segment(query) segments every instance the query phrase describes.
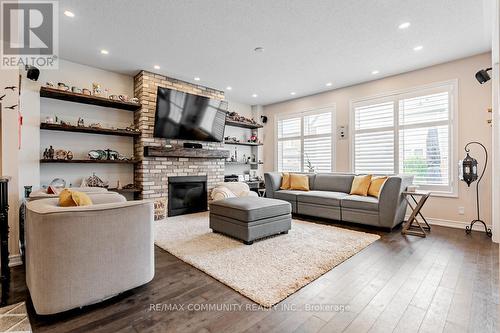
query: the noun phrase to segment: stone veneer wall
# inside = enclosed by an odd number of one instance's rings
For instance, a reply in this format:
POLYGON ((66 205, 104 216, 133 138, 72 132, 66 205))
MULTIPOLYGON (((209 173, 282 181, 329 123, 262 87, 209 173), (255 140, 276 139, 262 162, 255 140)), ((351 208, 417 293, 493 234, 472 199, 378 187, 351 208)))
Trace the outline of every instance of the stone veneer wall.
MULTIPOLYGON (((153 157, 143 157, 144 146, 161 146, 167 144, 182 144, 182 140, 168 140, 153 137, 156 103, 157 87, 164 87, 215 99, 224 100, 224 92, 189 83, 146 71, 142 71, 134 77, 134 94, 139 100, 142 105, 141 109, 135 112, 134 120, 135 126, 142 131, 142 135, 135 140, 134 151, 136 158, 143 159, 141 163, 137 164, 135 168, 135 185, 143 189, 139 197, 146 199, 155 199, 155 220, 161 219, 166 216, 168 181, 168 177, 177 176, 207 176, 207 182, 208 194, 216 184, 224 181, 224 160, 219 159, 153 157)), ((223 147, 223 143, 201 142, 204 149, 219 149, 223 147)))

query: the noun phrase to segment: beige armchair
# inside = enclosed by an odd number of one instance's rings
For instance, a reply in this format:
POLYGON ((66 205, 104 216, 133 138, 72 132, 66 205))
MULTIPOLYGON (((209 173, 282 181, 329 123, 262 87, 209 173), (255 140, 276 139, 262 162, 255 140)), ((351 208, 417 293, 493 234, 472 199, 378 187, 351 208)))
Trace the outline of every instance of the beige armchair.
POLYGON ((153 202, 144 201, 128 201, 118 193, 91 194, 93 205, 81 207, 58 207, 58 198, 34 200, 28 203, 25 231, 26 247, 26 280, 36 312, 41 315, 48 315, 99 302, 128 290, 152 281, 154 271, 153 202))

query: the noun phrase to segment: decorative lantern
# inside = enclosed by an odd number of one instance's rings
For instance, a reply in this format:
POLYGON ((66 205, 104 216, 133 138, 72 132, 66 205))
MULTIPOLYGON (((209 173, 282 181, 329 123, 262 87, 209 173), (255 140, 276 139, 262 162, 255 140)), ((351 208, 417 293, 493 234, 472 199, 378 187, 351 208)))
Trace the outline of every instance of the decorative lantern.
POLYGON ((484 174, 487 166, 488 160, 488 154, 487 150, 484 145, 478 142, 473 141, 467 144, 464 149, 466 153, 466 157, 461 161, 460 175, 460 179, 467 183, 468 187, 470 187, 470 184, 477 180, 476 187, 476 197, 477 219, 471 221, 470 225, 466 227, 466 233, 471 233, 473 226, 476 222, 483 224, 487 236, 491 237, 492 235, 491 229, 488 229, 485 222, 480 219, 480 212, 479 189, 479 185, 484 174), (481 146, 483 149, 485 154, 485 158, 484 167, 481 172, 480 176, 478 178, 478 164, 477 160, 470 156, 469 153, 470 152, 469 145, 474 144, 481 146))
POLYGON ((470 156, 468 152, 466 156, 462 162, 461 179, 462 180, 467 183, 468 187, 469 187, 472 182, 476 181, 478 177, 477 170, 477 166, 478 164, 476 159, 471 157, 470 156))

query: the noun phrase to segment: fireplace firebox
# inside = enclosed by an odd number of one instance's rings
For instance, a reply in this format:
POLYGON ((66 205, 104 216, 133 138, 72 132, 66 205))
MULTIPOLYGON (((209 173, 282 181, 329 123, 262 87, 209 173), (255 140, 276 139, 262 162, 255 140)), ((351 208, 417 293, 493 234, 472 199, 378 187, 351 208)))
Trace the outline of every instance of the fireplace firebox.
POLYGON ((198 212, 207 211, 207 176, 177 176, 168 178, 168 216, 173 216, 198 212))

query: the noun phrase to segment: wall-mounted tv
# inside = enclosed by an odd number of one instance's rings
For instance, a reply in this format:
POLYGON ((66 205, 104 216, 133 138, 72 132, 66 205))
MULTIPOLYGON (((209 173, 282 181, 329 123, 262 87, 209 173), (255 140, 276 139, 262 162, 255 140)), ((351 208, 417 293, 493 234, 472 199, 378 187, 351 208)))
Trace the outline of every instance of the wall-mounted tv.
POLYGON ((154 137, 173 139, 221 142, 223 140, 225 124, 227 103, 223 101, 212 99, 175 90, 166 88, 158 87, 154 132, 154 137))

